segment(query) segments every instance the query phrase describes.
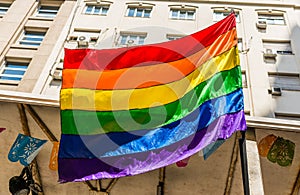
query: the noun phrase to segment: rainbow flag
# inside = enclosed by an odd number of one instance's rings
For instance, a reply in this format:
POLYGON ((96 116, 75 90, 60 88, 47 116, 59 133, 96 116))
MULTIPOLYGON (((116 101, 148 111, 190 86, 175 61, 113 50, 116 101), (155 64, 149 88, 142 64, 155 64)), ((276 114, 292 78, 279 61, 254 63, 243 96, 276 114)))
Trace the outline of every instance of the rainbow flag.
POLYGON ((246 129, 243 107, 242 79, 237 46, 235 15, 231 14, 226 18, 203 30, 177 40, 156 44, 114 49, 65 49, 65 54, 62 87, 60 95, 61 111, 61 136, 58 162, 59 182, 81 181, 106 178, 114 178, 139 174, 175 163, 190 156, 219 139, 227 139, 236 131, 246 129))

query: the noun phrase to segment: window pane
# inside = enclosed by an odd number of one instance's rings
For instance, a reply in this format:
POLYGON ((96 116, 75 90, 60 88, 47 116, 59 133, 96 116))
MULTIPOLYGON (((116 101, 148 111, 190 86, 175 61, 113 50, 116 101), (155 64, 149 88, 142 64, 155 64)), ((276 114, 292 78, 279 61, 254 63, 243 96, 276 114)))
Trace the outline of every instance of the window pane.
POLYGON ((145 37, 141 36, 139 39, 138 45, 143 45, 144 43, 145 37))
POLYGON ((56 13, 51 13, 44 11, 40 11, 37 16, 46 17, 51 17, 52 18, 56 16, 56 13))
POLYGON ((224 17, 223 13, 219 12, 217 12, 216 15, 216 21, 219 21, 223 19, 224 17))
POLYGON ((31 36, 27 36, 23 38, 23 40, 30 41, 36 41, 40 42, 44 39, 43 38, 31 36))
POLYGON ((40 44, 41 43, 28 42, 24 41, 20 41, 20 44, 24 45, 35 46, 39 46, 40 44))
POLYGON ((180 19, 184 19, 186 16, 186 12, 184 11, 180 11, 180 17, 179 15, 180 19))
POLYGON ((181 35, 167 35, 167 39, 170 40, 176 40, 181 38, 185 35, 179 36, 181 35))
POLYGON ((89 6, 91 5, 87 6, 85 13, 87 14, 91 14, 92 12, 93 6, 89 6))
POLYGON ((22 38, 19 43, 23 45, 26 45, 39 46, 40 44, 43 40, 45 33, 43 32, 25 32, 24 36, 22 38))
POLYGON ((108 7, 102 7, 102 14, 105 15, 106 15, 108 11, 108 7))
POLYGON ((143 9, 137 9, 136 17, 142 17, 143 9))
POLYGON ((0 14, 3 15, 7 12, 10 6, 10 4, 4 4, 0 3, 0 14))
POLYGON ((267 24, 271 24, 271 25, 275 24, 275 21, 272 19, 267 19, 267 24))
POLYGON ((22 79, 17 77, 12 77, 0 76, 0 79, 3 80, 10 80, 19 81, 22 79))
POLYGON ((238 49, 239 51, 243 51, 243 46, 242 39, 238 39, 238 49))
POLYGON ((235 14, 236 22, 240 22, 240 15, 239 14, 235 14))
POLYGON ((38 10, 37 16, 45 17, 54 18, 56 15, 59 9, 59 7, 49 6, 41 6, 38 10))
POLYGON ((263 14, 259 14, 258 17, 258 21, 265 21, 268 23, 266 24, 275 25, 285 25, 284 15, 283 17, 283 15, 279 15, 263 14))
POLYGON ((269 49, 274 53, 285 55, 288 55, 293 54, 292 47, 291 48, 291 43, 289 42, 275 42, 263 41, 263 48, 266 49, 264 50, 269 49))
POLYGON ((59 7, 53 6, 41 6, 39 10, 42 11, 46 11, 50 12, 57 13, 59 9, 59 7))
POLYGON ((258 18, 258 20, 259 22, 263 22, 267 20, 265 19, 267 18, 262 17, 258 18))
POLYGON ((151 10, 145 10, 144 15, 144 17, 149 18, 150 16, 151 10))
POLYGON ((12 68, 25 69, 26 70, 27 69, 27 65, 22 65, 10 63, 9 63, 5 66, 8 68, 12 68))
POLYGON ((276 19, 278 20, 274 20, 274 24, 280 25, 284 25, 285 23, 283 19, 276 19))
POLYGON ((126 35, 121 35, 121 39, 119 44, 122 45, 129 45, 127 46, 136 45, 140 45, 144 44, 145 36, 146 35, 138 35, 132 34, 128 35, 124 34, 126 35))
POLYGON ((94 14, 99 14, 100 12, 100 6, 95 6, 94 9, 94 14))
POLYGON ((135 43, 136 41, 138 37, 139 36, 134 35, 130 35, 129 40, 133 40, 135 43))
POLYGON ((170 18, 177 19, 186 20, 190 20, 195 18, 195 12, 194 10, 176 9, 171 9, 170 12, 170 18))
POLYGON ((108 11, 109 7, 110 6, 104 5, 87 5, 86 8, 85 12, 86 14, 101 15, 106 15, 108 11))
MULTIPOLYGON (((213 20, 215 21, 219 21, 223 19, 229 15, 231 14, 231 12, 225 11, 214 11, 213 16, 213 20)), ((236 12, 235 14, 236 22, 240 22, 240 19, 239 12, 236 12)))
POLYGON ((17 75, 22 75, 26 72, 25 71, 15 70, 4 70, 2 74, 6 74, 17 75))
POLYGON ((129 8, 128 15, 128 16, 133 17, 134 16, 135 8, 129 8))
POLYGON ((0 78, 1 80, 5 80, 20 81, 25 73, 26 69, 28 68, 28 64, 22 63, 7 62, 4 67, 3 70, 0 75, 1 75, 0 78))
POLYGON ((172 18, 178 18, 178 14, 179 10, 171 10, 172 14, 172 18))
POLYGON ((123 45, 125 45, 127 41, 127 37, 129 36, 123 35, 122 34, 120 43, 123 45))
POLYGON ((194 12, 190 11, 188 13, 188 17, 186 18, 190 19, 194 19, 194 12))

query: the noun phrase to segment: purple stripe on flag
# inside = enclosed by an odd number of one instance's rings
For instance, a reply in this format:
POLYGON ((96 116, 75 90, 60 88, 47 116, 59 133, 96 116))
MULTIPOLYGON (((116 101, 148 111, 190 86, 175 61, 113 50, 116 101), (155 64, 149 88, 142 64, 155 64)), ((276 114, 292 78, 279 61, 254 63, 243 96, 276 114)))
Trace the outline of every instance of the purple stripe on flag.
POLYGON ((221 116, 212 123, 208 127, 201 130, 195 134, 168 146, 154 150, 132 154, 112 157, 85 159, 80 158, 74 159, 59 158, 58 160, 60 165, 64 169, 59 169, 60 182, 79 181, 93 180, 97 179, 112 178, 139 174, 166 166, 188 157, 194 154, 218 139, 228 139, 232 134, 238 130, 246 130, 246 123, 243 110, 238 112, 221 116))

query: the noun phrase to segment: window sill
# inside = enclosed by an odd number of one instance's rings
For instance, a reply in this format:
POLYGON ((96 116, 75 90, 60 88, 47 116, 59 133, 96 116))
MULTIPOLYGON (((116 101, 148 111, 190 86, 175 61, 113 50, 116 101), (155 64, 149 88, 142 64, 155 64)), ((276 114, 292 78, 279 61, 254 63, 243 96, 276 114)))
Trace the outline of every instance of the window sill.
POLYGON ((188 19, 174 18, 168 18, 171 20, 175 20, 176 21, 180 20, 185 21, 196 21, 196 19, 188 19))
POLYGON ((83 15, 92 16, 107 16, 107 14, 93 14, 83 13, 83 15))
POLYGON ((130 16, 126 16, 124 17, 131 18, 137 18, 150 19, 152 17, 142 17, 130 16))
POLYGON ((12 44, 10 48, 19 49, 26 49, 33 50, 37 50, 39 46, 31 46, 27 45, 13 44, 13 46, 12 44))
POLYGON ((35 20, 44 21, 53 21, 54 19, 54 18, 40 17, 36 16, 32 16, 28 18, 31 20, 35 20))
POLYGON ((18 85, 20 81, 6 80, 0 80, 0 85, 12 85, 17 86, 18 85))

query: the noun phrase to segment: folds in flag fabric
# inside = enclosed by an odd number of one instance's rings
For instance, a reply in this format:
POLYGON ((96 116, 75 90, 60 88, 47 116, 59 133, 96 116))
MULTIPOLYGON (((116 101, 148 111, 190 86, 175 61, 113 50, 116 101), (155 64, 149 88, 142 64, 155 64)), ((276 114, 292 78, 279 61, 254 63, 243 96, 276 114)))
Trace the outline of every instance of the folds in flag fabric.
POLYGON ((27 166, 32 162, 39 152, 44 144, 46 143, 46 140, 41 140, 37 138, 32 137, 21 134, 18 134, 18 135, 13 145, 12 146, 8 155, 8 159, 13 162, 17 162, 19 160, 22 165, 27 166))
POLYGON ((59 149, 58 168, 60 182, 81 181, 106 178, 114 178, 139 174, 175 163, 190 156, 219 139, 227 139, 236 131, 246 129, 243 107, 242 79, 237 46, 236 24, 234 15, 230 13, 228 17, 203 30, 177 40, 156 44, 125 48, 97 50, 93 49, 65 49, 65 54, 62 87, 60 95, 61 111, 61 128, 62 132, 59 149))

